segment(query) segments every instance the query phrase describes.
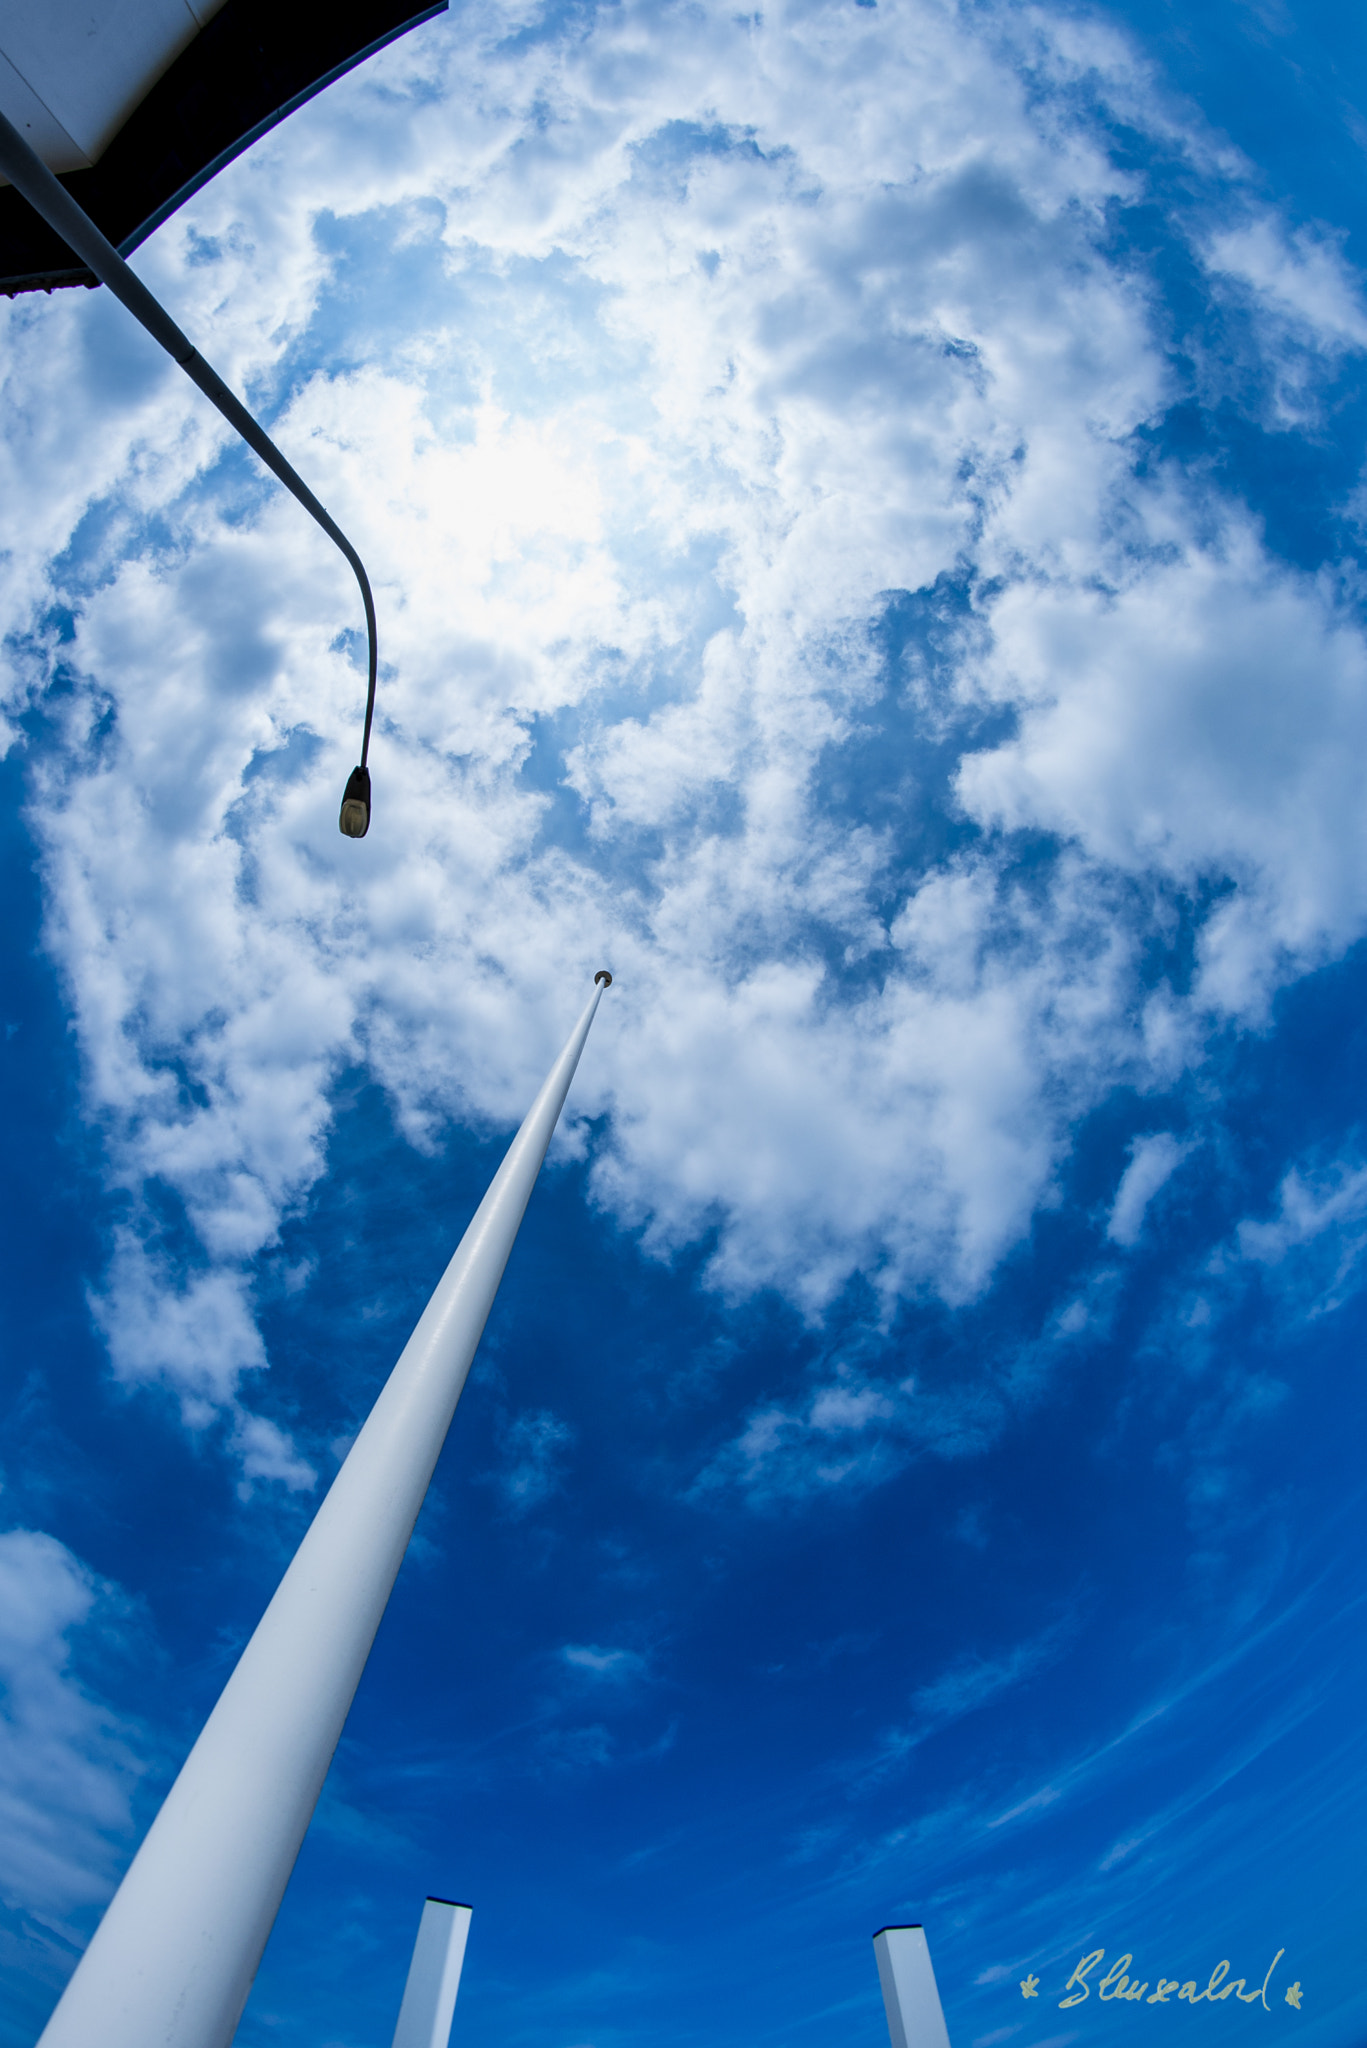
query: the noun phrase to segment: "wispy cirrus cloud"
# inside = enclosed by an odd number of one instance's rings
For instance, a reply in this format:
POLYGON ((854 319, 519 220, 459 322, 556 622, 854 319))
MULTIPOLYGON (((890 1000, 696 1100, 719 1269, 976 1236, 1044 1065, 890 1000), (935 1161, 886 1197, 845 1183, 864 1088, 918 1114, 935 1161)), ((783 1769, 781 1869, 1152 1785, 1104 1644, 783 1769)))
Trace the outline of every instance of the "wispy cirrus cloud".
POLYGON ((873 1756, 853 1768, 853 1783, 865 1790, 897 1773, 916 1750, 933 1736, 994 1701, 1008 1695, 1056 1662, 1075 1638, 1079 1624, 1077 1613, 1067 1614, 1008 1649, 991 1656, 973 1655, 962 1657, 913 1694, 911 1718, 902 1726, 885 1731, 873 1756))
POLYGON ((640 1653, 623 1647, 605 1648, 597 1645, 567 1644, 561 1650, 562 1663, 573 1673, 580 1674, 589 1679, 614 1684, 625 1684, 638 1679, 645 1673, 647 1661, 640 1653))
POLYGON ((1137 1243, 1151 1202, 1194 1148, 1194 1143, 1180 1141, 1171 1132, 1162 1132, 1135 1140, 1130 1149, 1130 1158, 1117 1190, 1107 1223, 1107 1237, 1128 1249, 1137 1243))

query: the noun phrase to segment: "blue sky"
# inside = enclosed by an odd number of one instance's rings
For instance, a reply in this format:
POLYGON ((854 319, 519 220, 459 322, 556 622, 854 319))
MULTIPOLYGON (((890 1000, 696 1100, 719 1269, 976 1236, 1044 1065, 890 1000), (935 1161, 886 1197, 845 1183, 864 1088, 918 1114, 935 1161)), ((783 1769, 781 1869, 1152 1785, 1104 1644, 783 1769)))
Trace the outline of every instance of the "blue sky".
POLYGON ((224 173, 139 253, 139 268, 356 539, 377 588, 383 660, 371 837, 342 841, 334 817, 358 731, 363 653, 347 569, 104 293, 1 306, 0 630, 5 634, 4 1369, 0 1461, 0 2048, 28 2048, 601 964, 616 972, 238 2036, 248 2046, 387 2042, 424 1893, 475 1904, 456 2039, 529 2048, 740 2042, 872 2048, 886 2038, 869 1936, 891 1920, 925 1921, 955 2048, 1107 2048, 1123 2040, 1363 2042, 1364 1407, 1367 638, 1364 634, 1367 48, 1348 9, 841 5, 453 9, 336 86, 224 173), (1268 2005, 1059 2004, 1074 1964, 1098 1948, 1147 1979, 1272 1974, 1268 2005))

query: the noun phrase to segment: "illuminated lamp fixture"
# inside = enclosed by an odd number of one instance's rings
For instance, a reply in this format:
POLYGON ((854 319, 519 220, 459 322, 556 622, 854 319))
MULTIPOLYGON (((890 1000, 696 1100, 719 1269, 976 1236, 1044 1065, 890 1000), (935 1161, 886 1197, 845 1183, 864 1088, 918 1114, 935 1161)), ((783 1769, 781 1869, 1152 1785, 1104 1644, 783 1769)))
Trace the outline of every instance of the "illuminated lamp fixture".
POLYGON ((339 819, 340 831, 347 837, 362 838, 368 832, 370 820, 371 787, 368 767, 363 762, 352 771, 345 788, 339 819))

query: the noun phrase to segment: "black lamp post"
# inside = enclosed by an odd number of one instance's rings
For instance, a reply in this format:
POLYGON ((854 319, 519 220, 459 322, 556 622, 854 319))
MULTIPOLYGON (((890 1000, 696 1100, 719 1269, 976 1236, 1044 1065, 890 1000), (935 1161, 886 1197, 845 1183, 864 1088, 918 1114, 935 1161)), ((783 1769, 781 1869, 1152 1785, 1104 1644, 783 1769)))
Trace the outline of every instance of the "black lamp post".
POLYGON ((364 838, 370 826, 371 790, 367 759, 373 717, 377 671, 377 634, 374 604, 366 571, 355 549, 257 422, 195 349, 165 310, 4 115, 0 113, 0 170, 188 375, 336 544, 353 568, 360 587, 368 630, 369 672, 360 762, 348 779, 340 811, 339 828, 347 837, 364 838))

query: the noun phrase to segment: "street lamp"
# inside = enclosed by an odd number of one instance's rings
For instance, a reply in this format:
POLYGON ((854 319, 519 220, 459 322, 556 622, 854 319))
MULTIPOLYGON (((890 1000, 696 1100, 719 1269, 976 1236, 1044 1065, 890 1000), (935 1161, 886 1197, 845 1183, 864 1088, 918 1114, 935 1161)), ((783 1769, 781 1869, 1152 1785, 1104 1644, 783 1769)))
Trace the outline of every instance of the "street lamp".
POLYGON ((179 365, 336 544, 354 570, 360 588, 368 631, 368 683, 360 762, 347 781, 338 823, 344 836, 362 839, 370 828, 371 788, 367 763, 377 679, 377 631, 374 604, 367 574, 356 550, 254 418, 200 355, 162 306, 10 122, 0 112, 0 171, 179 365))

